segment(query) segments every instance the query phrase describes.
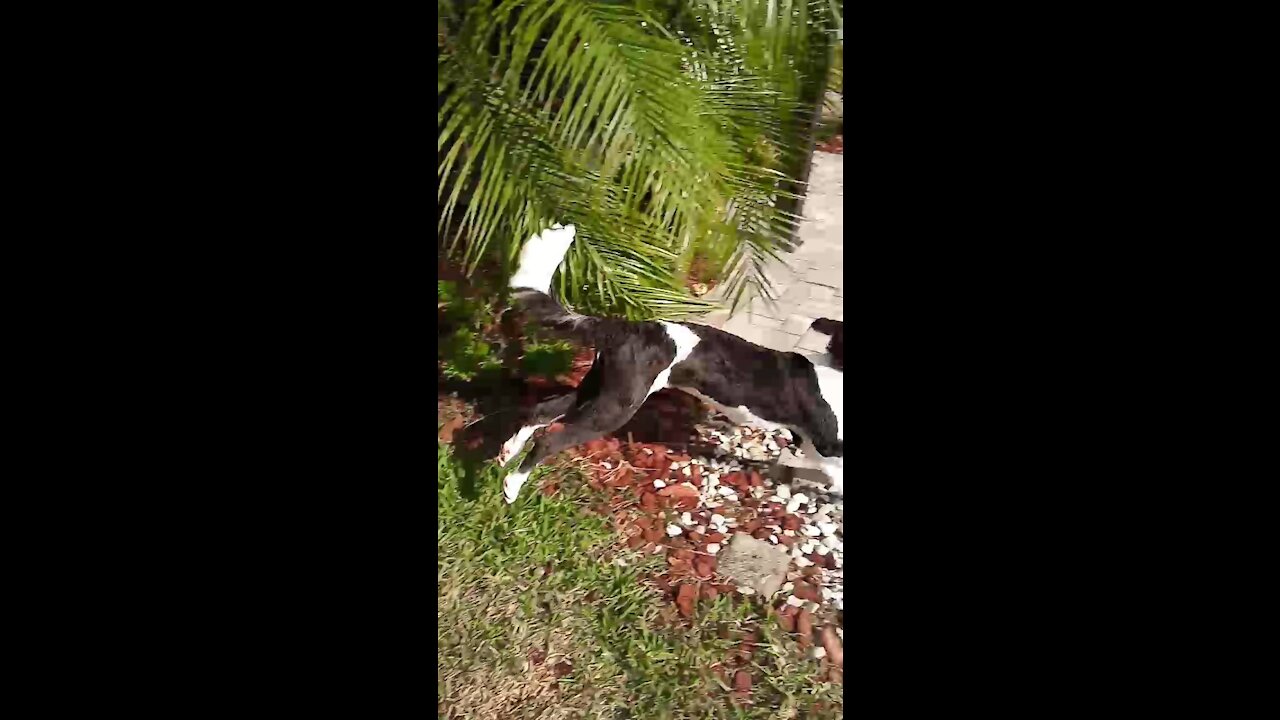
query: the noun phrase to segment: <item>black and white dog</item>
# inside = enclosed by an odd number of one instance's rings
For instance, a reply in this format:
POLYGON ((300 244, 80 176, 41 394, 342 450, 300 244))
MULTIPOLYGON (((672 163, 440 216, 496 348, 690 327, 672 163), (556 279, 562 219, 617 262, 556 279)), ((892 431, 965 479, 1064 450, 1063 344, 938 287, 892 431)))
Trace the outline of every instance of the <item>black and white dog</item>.
POLYGON ((813 361, 799 354, 766 349, 713 327, 688 323, 633 321, 588 317, 568 312, 549 295, 551 281, 575 237, 575 227, 556 225, 529 240, 521 251, 518 267, 510 282, 515 307, 540 326, 595 345, 597 358, 576 392, 537 405, 527 423, 503 447, 499 459, 505 466, 519 454, 536 430, 559 420, 564 429, 540 437, 522 464, 504 479, 505 500, 513 503, 532 470, 544 459, 622 427, 651 394, 665 387, 678 388, 705 401, 735 421, 770 428, 787 427, 800 439, 803 456, 783 459, 788 465, 821 469, 830 479, 833 492, 843 492, 843 421, 842 322, 826 319, 814 321, 813 329, 832 336, 829 357, 840 358, 839 369, 824 361, 813 361))

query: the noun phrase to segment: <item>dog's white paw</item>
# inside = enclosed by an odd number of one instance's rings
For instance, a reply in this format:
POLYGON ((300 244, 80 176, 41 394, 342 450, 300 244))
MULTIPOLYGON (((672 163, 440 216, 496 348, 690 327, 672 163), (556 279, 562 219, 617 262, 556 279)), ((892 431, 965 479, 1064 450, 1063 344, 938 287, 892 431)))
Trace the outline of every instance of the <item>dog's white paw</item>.
POLYGON ((518 471, 507 475, 503 481, 504 498, 508 504, 512 504, 516 500, 523 485, 527 480, 530 474, 529 471, 518 471))
POLYGON ((529 439, 536 430, 546 426, 542 424, 537 424, 523 427, 514 435, 504 443, 498 457, 498 462, 505 467, 516 457, 525 446, 529 439))

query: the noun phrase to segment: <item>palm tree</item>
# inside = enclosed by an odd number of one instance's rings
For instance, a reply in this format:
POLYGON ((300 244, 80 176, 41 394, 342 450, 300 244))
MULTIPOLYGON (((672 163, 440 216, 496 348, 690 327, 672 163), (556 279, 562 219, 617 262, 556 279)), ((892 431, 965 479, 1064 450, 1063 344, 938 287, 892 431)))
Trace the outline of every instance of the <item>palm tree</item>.
POLYGON ((792 240, 798 218, 793 213, 809 148, 813 113, 820 101, 837 12, 834 1, 770 0, 475 0, 467 3, 438 0, 438 121, 439 235, 446 250, 471 274, 486 261, 509 270, 522 241, 553 222, 574 223, 579 229, 557 289, 562 299, 584 312, 634 318, 675 318, 711 308, 686 292, 680 280, 696 255, 725 273, 724 284, 735 306, 753 293, 769 294, 763 267, 792 240))

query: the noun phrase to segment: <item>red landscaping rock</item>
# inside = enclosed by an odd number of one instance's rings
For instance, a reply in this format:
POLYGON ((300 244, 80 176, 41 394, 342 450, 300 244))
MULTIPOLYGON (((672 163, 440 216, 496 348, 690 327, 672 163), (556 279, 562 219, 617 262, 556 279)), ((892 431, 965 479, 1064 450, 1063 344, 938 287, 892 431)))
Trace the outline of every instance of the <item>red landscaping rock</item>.
POLYGON ((700 591, 701 597, 706 600, 713 601, 719 596, 719 591, 711 584, 703 584, 700 591))
POLYGON ((695 487, 685 484, 679 484, 677 485, 670 485, 659 490, 658 495, 665 497, 690 498, 697 500, 700 496, 700 491, 695 487))
POLYGON ((823 645, 832 664, 838 666, 842 666, 843 658, 843 653, 842 644, 833 626, 828 625, 823 628, 821 635, 823 645))
POLYGON ((794 583, 794 587, 793 594, 800 599, 814 601, 820 601, 821 597, 820 591, 815 588, 811 585, 803 580, 799 580, 794 583))
POLYGON ((786 632, 790 633, 795 631, 795 625, 796 621, 794 617, 784 614, 780 614, 778 619, 780 627, 786 632))
POLYGON ((750 673, 745 670, 739 670, 734 674, 733 686, 736 693, 743 694, 749 694, 752 687, 752 679, 750 673))
POLYGON ((681 614, 686 618, 691 618, 694 613, 694 609, 698 593, 697 588, 692 584, 687 583, 680 586, 676 600, 676 604, 681 614))
POLYGON ((696 576, 703 579, 707 579, 714 575, 716 567, 715 558, 704 556, 700 556, 693 561, 693 566, 696 576))
POLYGON ((787 530, 798 531, 803 524, 803 521, 797 516, 793 514, 786 514, 782 520, 782 527, 787 530))
POLYGON ((812 640, 813 618, 812 613, 805 609, 801 609, 797 615, 796 620, 796 632, 801 636, 800 643, 807 647, 812 640))

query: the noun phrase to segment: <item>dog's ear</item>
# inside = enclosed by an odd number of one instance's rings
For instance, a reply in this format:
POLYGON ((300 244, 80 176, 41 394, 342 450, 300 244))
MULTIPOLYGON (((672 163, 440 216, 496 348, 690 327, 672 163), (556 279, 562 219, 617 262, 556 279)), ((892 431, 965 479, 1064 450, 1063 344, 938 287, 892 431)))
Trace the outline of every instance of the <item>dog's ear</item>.
POLYGON ((826 318, 819 318, 812 323, 811 328, 816 331, 823 334, 834 336, 838 333, 842 332, 843 328, 843 322, 826 318))

